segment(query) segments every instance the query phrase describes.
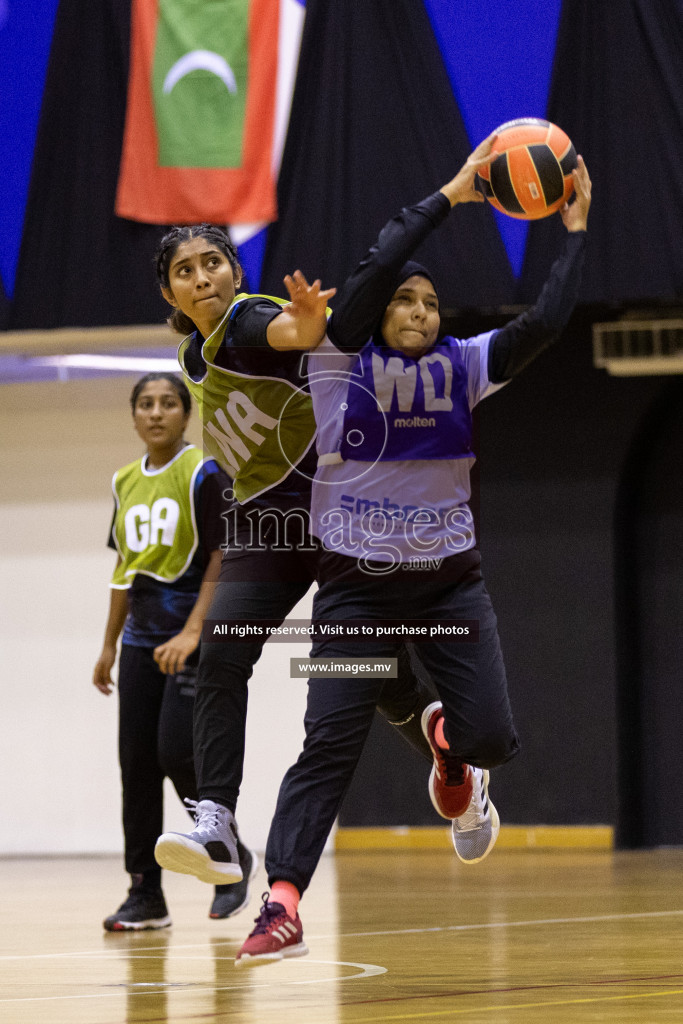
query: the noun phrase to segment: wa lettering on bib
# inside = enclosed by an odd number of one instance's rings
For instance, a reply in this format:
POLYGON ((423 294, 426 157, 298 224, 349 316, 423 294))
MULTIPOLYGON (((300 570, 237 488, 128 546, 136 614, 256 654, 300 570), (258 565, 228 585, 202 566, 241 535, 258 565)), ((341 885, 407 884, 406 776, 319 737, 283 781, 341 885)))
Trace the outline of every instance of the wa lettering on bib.
MULTIPOLYGON (((215 363, 215 356, 223 340, 230 315, 237 303, 250 296, 238 295, 218 328, 204 343, 201 351, 207 370, 201 381, 195 381, 188 374, 184 359, 191 338, 186 338, 181 344, 178 355, 189 388, 198 405, 203 425, 203 442, 206 450, 232 478, 235 497, 242 503, 262 493, 281 481, 295 467, 312 444, 316 432, 311 396, 283 378, 250 375, 227 370, 215 363)), ((286 305, 284 300, 273 298, 279 305, 286 305)))

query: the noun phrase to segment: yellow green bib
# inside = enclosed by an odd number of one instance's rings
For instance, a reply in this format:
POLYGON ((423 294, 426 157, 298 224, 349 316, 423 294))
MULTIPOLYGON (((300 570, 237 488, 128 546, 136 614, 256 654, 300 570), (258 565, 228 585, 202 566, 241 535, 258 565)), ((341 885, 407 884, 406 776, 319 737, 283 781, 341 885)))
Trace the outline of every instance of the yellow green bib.
MULTIPOLYGON (((225 370, 213 361, 222 342, 230 315, 236 304, 252 296, 240 294, 235 298, 218 327, 204 342, 201 353, 206 364, 206 374, 199 382, 191 379, 185 365, 185 354, 192 336, 185 338, 179 347, 178 358, 189 388, 198 405, 203 426, 203 446, 232 478, 235 497, 242 503, 268 490, 285 478, 310 447, 316 432, 311 396, 280 377, 256 376, 225 370)), ((284 306, 287 301, 269 296, 261 296, 284 306)))
POLYGON ((194 503, 194 488, 196 476, 205 460, 201 451, 191 444, 185 448, 170 462, 158 471, 145 469, 146 456, 115 472, 112 483, 116 505, 113 534, 121 560, 112 577, 111 587, 127 590, 138 572, 163 582, 173 582, 183 575, 191 563, 199 542, 194 503))

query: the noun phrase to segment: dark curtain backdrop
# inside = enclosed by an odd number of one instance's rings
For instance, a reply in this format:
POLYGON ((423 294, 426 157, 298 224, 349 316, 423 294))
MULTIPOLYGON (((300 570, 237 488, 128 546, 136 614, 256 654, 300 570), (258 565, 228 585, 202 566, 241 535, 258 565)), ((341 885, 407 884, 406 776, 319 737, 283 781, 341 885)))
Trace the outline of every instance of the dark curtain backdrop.
POLYGON ((681 653, 681 624, 683 617, 683 477, 679 468, 683 460, 683 380, 679 377, 661 384, 638 424, 623 466, 615 508, 615 575, 618 683, 617 694, 617 719, 619 731, 619 842, 628 847, 683 844, 683 760, 680 737, 680 701, 683 672, 681 653))
POLYGON ((125 112, 129 55, 130 0, 60 0, 43 101, 10 325, 13 329, 146 323, 162 321, 166 308, 157 288, 151 258, 162 229, 123 220, 113 214, 125 112))
MULTIPOLYGON (((338 286, 392 213, 439 187, 458 169, 470 148, 426 12, 416 0, 308 1, 300 69, 279 187, 281 219, 269 232, 261 289, 282 294, 282 276, 297 266, 338 286)), ((624 0, 617 4, 597 4, 590 0, 564 0, 548 115, 567 130, 587 159, 596 187, 590 226, 591 240, 582 295, 583 303, 665 302, 683 298, 683 163, 680 158, 683 125, 683 8, 671 0, 624 0)), ((58 11, 35 156, 15 295, 7 326, 15 328, 154 322, 165 316, 149 261, 161 229, 117 219, 113 210, 124 120, 128 63, 130 0, 62 0, 58 11)), ((445 308, 488 307, 535 299, 563 231, 558 217, 531 225, 522 280, 514 283, 491 210, 471 207, 458 209, 419 254, 434 267, 445 308)))
MULTIPOLYGON (((584 275, 583 300, 593 302, 628 302, 647 300, 683 300, 683 5, 679 0, 622 0, 618 3, 597 3, 593 0, 564 0, 548 112, 549 119, 563 126, 587 161, 595 189, 589 224, 590 240, 584 275)), ((563 227, 557 217, 531 226, 519 297, 522 302, 533 301, 546 272, 548 250, 553 251, 563 227)))
MULTIPOLYGON (((270 231, 264 267, 263 290, 281 292, 283 272, 298 267, 330 284, 340 284, 366 250, 386 220, 405 205, 417 202, 449 180, 467 158, 470 146, 425 8, 412 0, 381 0, 360 4, 353 0, 309 0, 298 76, 278 193, 281 219, 270 231)), ((510 301, 515 284, 491 210, 474 205, 460 208, 419 251, 418 257, 432 268, 444 306, 496 305, 510 301)))
POLYGON ((1 280, 0 282, 0 330, 5 329, 7 324, 10 312, 10 305, 5 292, 1 280))

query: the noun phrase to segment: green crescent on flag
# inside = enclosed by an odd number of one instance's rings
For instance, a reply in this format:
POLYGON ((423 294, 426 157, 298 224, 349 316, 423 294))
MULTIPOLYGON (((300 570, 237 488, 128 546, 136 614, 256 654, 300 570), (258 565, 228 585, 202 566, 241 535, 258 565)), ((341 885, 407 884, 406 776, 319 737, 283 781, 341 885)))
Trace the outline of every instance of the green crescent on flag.
POLYGON ((154 51, 152 87, 159 148, 159 166, 174 167, 219 168, 239 167, 242 162, 245 120, 249 49, 248 30, 250 0, 159 0, 159 19, 154 51))

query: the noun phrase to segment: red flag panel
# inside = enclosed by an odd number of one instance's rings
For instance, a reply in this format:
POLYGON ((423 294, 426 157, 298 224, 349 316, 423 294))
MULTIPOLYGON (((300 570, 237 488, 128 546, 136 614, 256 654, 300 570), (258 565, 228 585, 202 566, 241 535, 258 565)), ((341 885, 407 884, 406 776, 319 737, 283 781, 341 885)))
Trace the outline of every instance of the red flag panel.
POLYGON ((273 131, 275 115, 279 14, 280 0, 251 0, 248 18, 249 55, 245 121, 241 167, 212 167, 160 166, 152 87, 153 66, 159 14, 159 0, 132 0, 131 59, 125 129, 115 208, 117 216, 146 223, 247 223, 276 220, 277 214, 275 183, 272 170, 273 131))

